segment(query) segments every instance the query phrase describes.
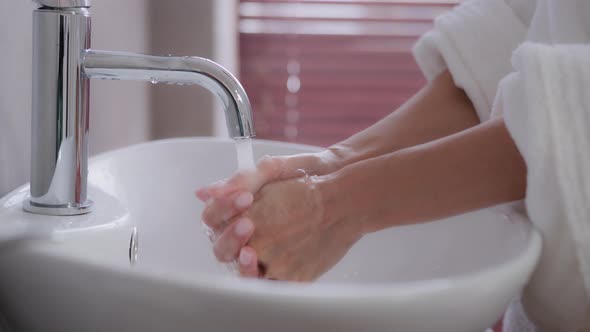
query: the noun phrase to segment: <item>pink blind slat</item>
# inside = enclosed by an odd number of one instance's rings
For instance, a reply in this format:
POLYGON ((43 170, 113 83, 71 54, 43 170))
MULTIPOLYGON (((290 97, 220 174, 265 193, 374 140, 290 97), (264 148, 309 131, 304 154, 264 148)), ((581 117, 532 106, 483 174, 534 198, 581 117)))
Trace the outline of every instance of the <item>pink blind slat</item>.
POLYGON ((425 82, 411 54, 411 48, 420 35, 431 28, 434 17, 443 13, 460 1, 454 0, 441 1, 369 0, 364 1, 326 0, 322 1, 304 0, 242 0, 240 4, 240 76, 253 105, 257 133, 260 138, 272 139, 327 146, 369 126, 392 111, 418 90, 425 82))

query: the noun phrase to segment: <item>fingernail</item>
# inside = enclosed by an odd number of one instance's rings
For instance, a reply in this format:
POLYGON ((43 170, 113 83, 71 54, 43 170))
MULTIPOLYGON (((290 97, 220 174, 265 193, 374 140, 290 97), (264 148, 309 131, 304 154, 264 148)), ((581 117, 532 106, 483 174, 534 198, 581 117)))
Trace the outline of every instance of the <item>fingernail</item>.
POLYGON ((251 264, 253 260, 253 256, 252 253, 246 250, 241 250, 240 252, 239 259, 239 263, 242 265, 247 265, 251 264))
POLYGON ((253 223, 248 219, 244 218, 239 220, 236 226, 234 231, 237 236, 242 237, 246 236, 251 233, 254 227, 253 223))
POLYGON ((253 197, 252 193, 248 192, 246 192, 239 194, 235 199, 235 203, 236 207, 243 208, 249 207, 252 203, 253 201, 253 197))

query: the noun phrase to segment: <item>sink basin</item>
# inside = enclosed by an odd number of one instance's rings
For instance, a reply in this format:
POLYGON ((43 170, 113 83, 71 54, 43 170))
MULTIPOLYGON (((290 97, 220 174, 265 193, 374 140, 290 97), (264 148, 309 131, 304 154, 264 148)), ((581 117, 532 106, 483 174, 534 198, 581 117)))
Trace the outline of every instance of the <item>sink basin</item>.
MULTIPOLYGON (((504 205, 426 224, 398 227, 367 236, 354 246, 341 262, 314 284, 304 284, 240 279, 228 267, 216 262, 199 220, 203 205, 192 194, 196 188, 231 175, 237 167, 233 141, 213 138, 192 138, 151 142, 103 154, 91 159, 89 173, 89 195, 95 202, 95 211, 87 215, 68 217, 39 216, 23 212, 21 206, 29 187, 23 186, 0 200, 0 240, 10 238, 9 230, 17 229, 11 244, 0 245, 0 304, 7 324, 20 331, 357 331, 480 332, 491 326, 526 283, 540 255, 541 239, 518 205, 504 205), (33 238, 25 239, 30 230, 39 230, 33 238)), ((315 147, 254 140, 254 150, 257 156, 314 151, 315 147)))

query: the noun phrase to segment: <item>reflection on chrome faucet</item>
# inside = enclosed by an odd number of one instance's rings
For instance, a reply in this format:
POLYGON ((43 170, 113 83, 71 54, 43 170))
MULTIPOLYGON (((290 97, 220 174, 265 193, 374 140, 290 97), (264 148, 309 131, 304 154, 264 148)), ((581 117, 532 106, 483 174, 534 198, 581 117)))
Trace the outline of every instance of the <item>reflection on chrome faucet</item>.
POLYGON ((129 248, 129 261, 131 266, 133 266, 137 263, 139 252, 139 236, 138 229, 137 227, 133 227, 130 239, 129 248))
POLYGON ((89 111, 89 78, 103 79, 134 80, 183 84, 196 84, 204 87, 219 97, 224 106, 228 130, 231 138, 248 138, 254 136, 251 106, 247 95, 238 80, 228 71, 213 61, 196 57, 164 57, 130 53, 91 50, 90 0, 33 0, 42 6, 33 13, 33 78, 31 179, 30 200, 23 205, 27 212, 54 215, 74 215, 91 212, 93 202, 87 198, 89 111))

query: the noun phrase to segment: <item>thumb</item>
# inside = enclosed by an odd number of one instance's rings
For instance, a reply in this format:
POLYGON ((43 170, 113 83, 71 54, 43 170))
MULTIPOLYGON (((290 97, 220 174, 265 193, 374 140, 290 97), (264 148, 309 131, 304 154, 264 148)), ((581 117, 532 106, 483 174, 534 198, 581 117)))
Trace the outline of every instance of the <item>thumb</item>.
POLYGON ((263 186, 267 183, 281 179, 287 166, 287 158, 283 157, 276 157, 264 156, 258 163, 255 169, 251 170, 244 170, 239 172, 227 180, 213 185, 208 188, 208 193, 210 197, 215 198, 223 197, 238 191, 255 193, 263 186))

